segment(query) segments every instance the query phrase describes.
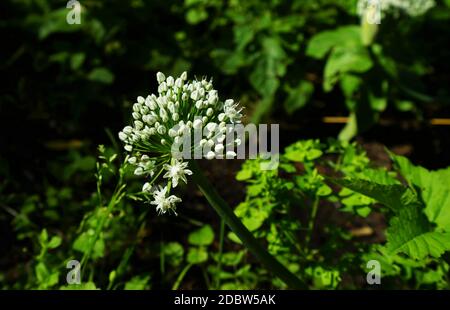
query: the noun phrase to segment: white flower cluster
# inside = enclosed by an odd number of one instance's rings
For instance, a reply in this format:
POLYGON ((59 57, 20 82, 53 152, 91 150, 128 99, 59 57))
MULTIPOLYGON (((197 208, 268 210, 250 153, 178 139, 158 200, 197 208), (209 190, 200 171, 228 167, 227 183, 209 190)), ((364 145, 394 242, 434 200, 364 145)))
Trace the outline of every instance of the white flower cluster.
POLYGON ((369 6, 379 6, 382 15, 391 14, 397 17, 399 13, 402 12, 412 17, 414 17, 425 14, 429 9, 433 8, 436 4, 434 0, 358 0, 358 11, 359 15, 363 15, 366 10, 369 6))
MULTIPOLYGON (((204 79, 200 80, 188 81, 186 71, 178 79, 171 76, 167 77, 159 71, 156 76, 158 83, 158 95, 152 94, 146 97, 139 96, 133 107, 133 124, 124 128, 119 134, 119 138, 125 143, 124 149, 130 153, 129 163, 135 166, 134 174, 149 177, 149 181, 145 183, 142 189, 144 193, 154 195, 151 204, 156 205, 157 213, 165 213, 169 211, 175 211, 175 206, 182 199, 170 194, 170 189, 178 185, 180 180, 187 183, 186 175, 191 175, 192 171, 188 169, 188 162, 183 162, 183 157, 178 154, 174 156, 172 145, 180 144, 186 135, 190 134, 192 130, 199 130, 207 132, 206 139, 201 139, 195 147, 210 149, 204 154, 207 159, 220 158, 233 158, 237 154, 233 151, 225 151, 225 142, 228 123, 234 124, 240 123, 242 118, 241 109, 231 98, 222 103, 219 99, 217 90, 213 89, 212 81, 204 79), (154 190, 152 186, 163 171, 167 171, 162 177, 168 179, 167 185, 154 190)), ((231 143, 239 144, 240 140, 236 139, 231 143)))

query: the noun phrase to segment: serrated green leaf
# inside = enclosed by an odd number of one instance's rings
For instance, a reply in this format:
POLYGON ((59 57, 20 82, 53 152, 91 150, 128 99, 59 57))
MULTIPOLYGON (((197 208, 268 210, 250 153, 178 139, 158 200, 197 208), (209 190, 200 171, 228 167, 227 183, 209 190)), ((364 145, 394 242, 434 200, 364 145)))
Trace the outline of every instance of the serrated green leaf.
POLYGON ((412 258, 420 260, 428 256, 438 257, 450 249, 450 233, 434 230, 424 213, 425 205, 411 188, 396 184, 392 185, 383 185, 359 179, 349 179, 345 180, 333 180, 338 184, 375 199, 387 206, 396 214, 390 221, 387 233, 387 249, 393 254, 400 252, 407 254, 412 258))
POLYGON ((450 168, 434 171, 430 171, 422 167, 413 165, 406 157, 393 155, 390 157, 392 157, 401 174, 411 183, 421 189, 420 193, 422 198, 425 203, 426 207, 424 211, 430 221, 437 224, 439 228, 445 229, 446 231, 450 231, 450 168))

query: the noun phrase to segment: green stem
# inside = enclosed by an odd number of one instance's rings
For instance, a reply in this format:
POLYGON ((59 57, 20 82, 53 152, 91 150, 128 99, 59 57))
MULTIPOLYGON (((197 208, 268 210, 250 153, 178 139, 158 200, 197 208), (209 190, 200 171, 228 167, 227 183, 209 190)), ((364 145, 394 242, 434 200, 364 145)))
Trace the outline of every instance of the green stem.
POLYGON ((230 228, 235 233, 250 252, 257 257, 267 270, 271 271, 283 281, 291 288, 298 289, 305 289, 306 285, 285 267, 275 258, 263 248, 259 242, 255 239, 251 233, 242 223, 237 217, 232 210, 211 185, 202 172, 195 160, 190 161, 190 167, 193 172, 193 178, 197 185, 215 210, 230 228))
MULTIPOLYGON (((217 272, 220 274, 222 266, 223 247, 224 239, 225 227, 225 223, 223 219, 221 219, 220 228, 219 250, 219 251, 217 267, 217 272)), ((216 289, 219 289, 220 285, 220 276, 217 276, 216 278, 215 285, 216 289)))
POLYGON ((319 202, 319 198, 320 197, 316 196, 314 201, 311 213, 309 220, 308 226, 308 230, 306 240, 306 245, 308 248, 312 237, 312 236, 314 228, 316 216, 317 214, 319 202))
POLYGON ((178 290, 179 287, 186 274, 193 265, 191 264, 189 264, 185 266, 177 278, 176 281, 172 287, 172 290, 178 290))

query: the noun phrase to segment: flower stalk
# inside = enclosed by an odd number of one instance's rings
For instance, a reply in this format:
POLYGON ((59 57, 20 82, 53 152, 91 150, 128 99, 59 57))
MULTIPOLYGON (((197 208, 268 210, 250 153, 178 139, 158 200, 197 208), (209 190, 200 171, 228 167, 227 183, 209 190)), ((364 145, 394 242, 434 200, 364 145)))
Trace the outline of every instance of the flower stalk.
POLYGON ((190 160, 190 167, 193 172, 192 176, 195 182, 213 208, 231 229, 235 233, 250 252, 257 257, 260 262, 266 267, 266 269, 271 271, 284 282, 289 288, 296 289, 302 289, 307 288, 303 281, 302 281, 292 273, 274 257, 264 249, 247 228, 242 223, 237 217, 232 210, 217 192, 204 175, 195 160, 190 160))

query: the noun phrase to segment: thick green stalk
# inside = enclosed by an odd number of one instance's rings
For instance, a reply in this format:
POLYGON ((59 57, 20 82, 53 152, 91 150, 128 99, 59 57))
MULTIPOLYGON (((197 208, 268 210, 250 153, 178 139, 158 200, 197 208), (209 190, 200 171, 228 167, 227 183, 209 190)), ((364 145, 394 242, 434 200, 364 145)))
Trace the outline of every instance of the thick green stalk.
POLYGON ((220 196, 206 178, 197 164, 194 159, 190 163, 190 167, 193 172, 193 178, 196 183, 209 202, 219 215, 236 235, 239 237, 242 242, 251 253, 257 257, 267 270, 269 270, 287 284, 289 288, 298 289, 305 289, 306 285, 285 267, 275 258, 263 248, 259 242, 255 239, 251 233, 242 223, 227 204, 220 196))

